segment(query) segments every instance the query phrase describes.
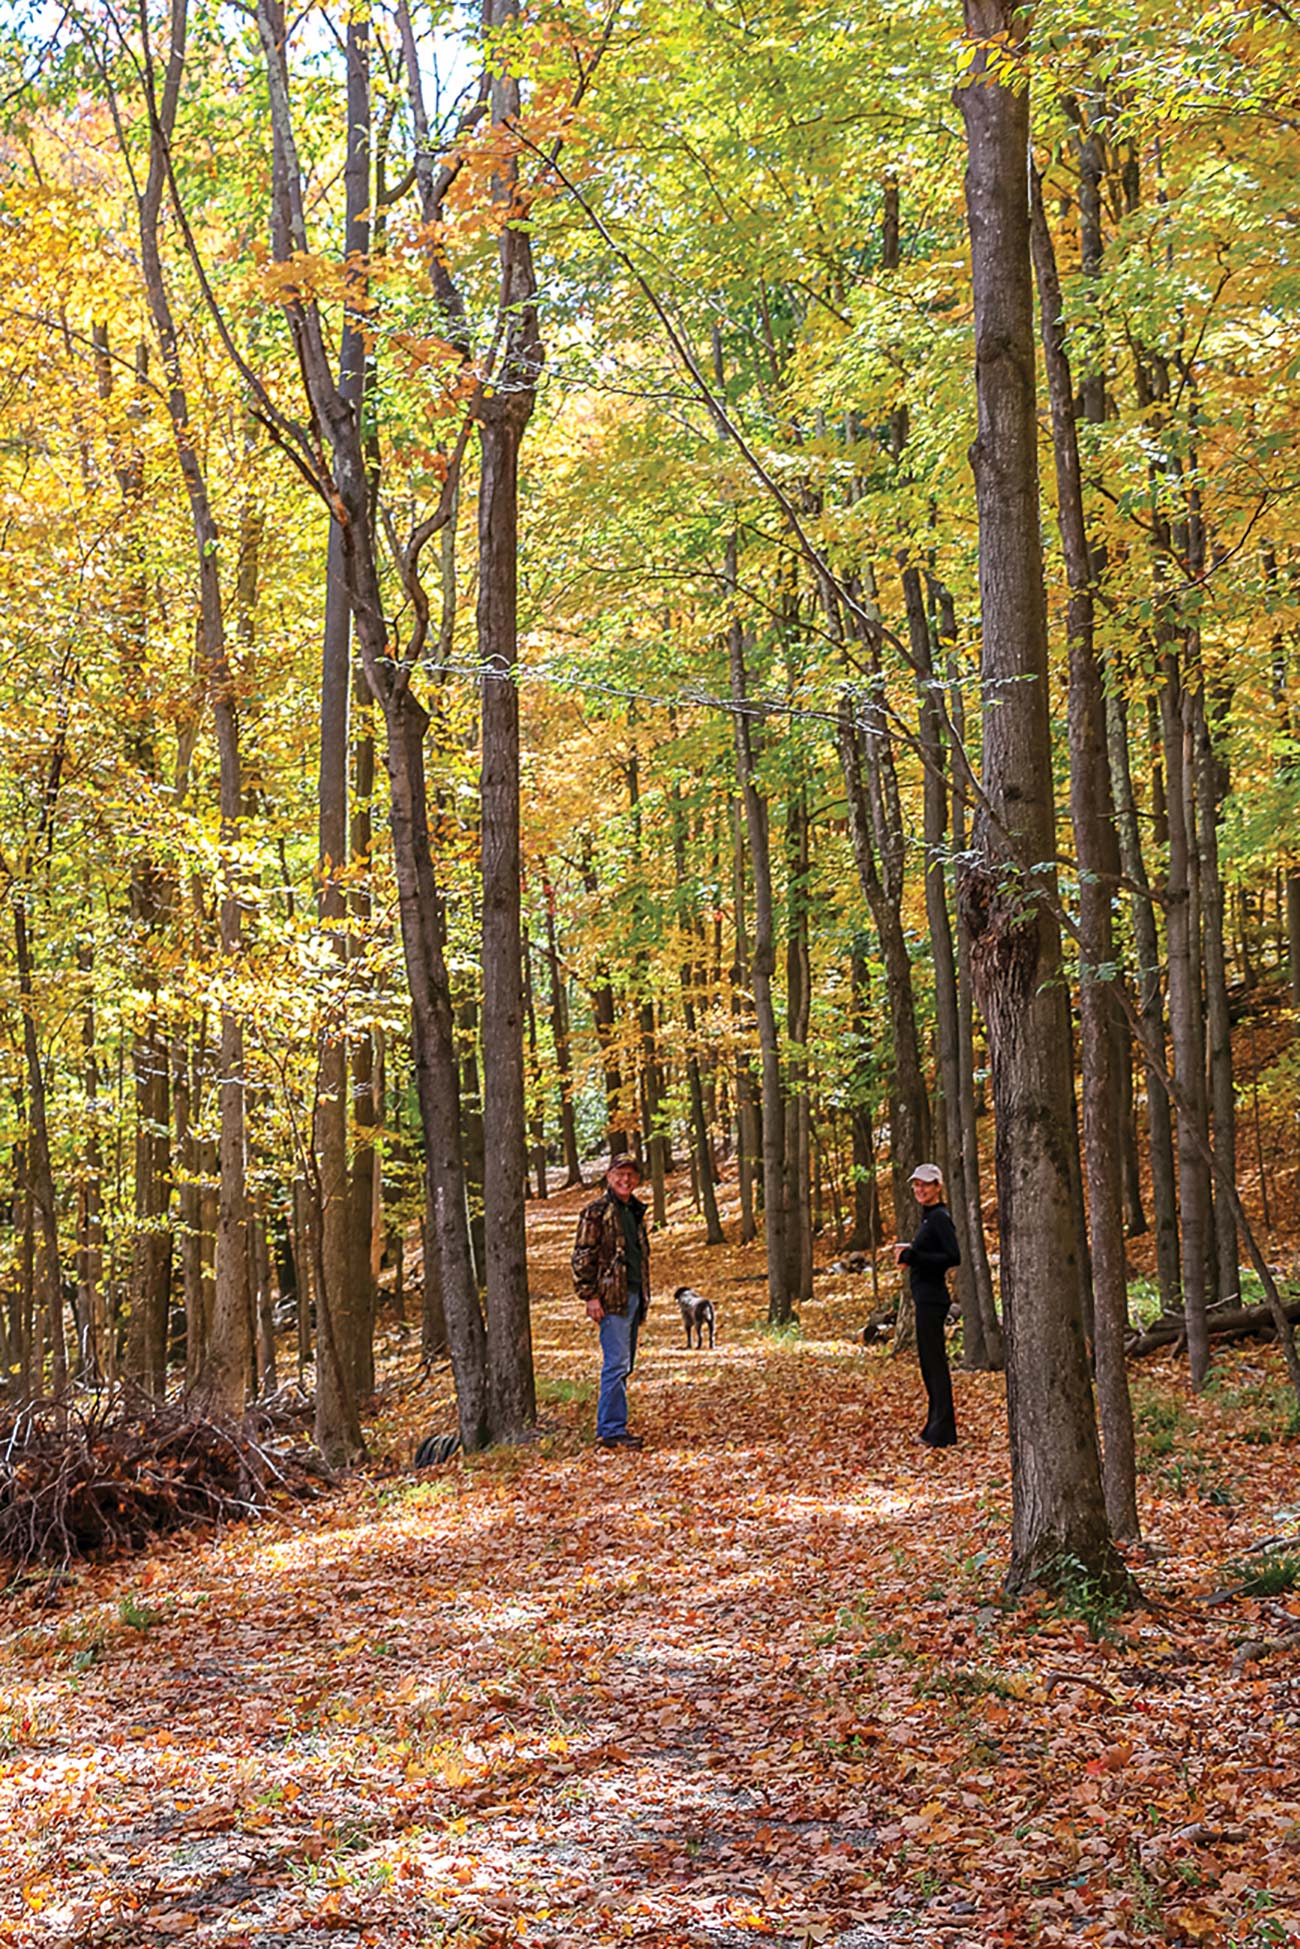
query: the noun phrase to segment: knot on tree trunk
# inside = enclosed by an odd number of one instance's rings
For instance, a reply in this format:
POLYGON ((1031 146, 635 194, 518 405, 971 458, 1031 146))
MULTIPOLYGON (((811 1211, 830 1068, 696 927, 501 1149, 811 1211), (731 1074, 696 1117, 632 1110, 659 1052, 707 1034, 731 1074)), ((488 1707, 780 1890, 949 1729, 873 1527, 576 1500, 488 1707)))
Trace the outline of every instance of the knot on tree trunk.
POLYGON ((1023 873, 1009 864, 993 862, 978 853, 959 875, 958 895, 962 916, 972 944, 972 972, 983 1009, 993 1006, 1013 1014, 1028 1003, 1039 978, 1041 955, 1038 903, 1033 889, 1023 873))

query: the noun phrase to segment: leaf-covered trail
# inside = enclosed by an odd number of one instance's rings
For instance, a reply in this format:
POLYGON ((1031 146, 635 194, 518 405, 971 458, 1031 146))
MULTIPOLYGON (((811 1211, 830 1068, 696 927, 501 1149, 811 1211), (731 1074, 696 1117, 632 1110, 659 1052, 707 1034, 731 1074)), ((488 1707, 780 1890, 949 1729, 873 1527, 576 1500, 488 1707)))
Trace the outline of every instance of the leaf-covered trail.
MULTIPOLYGON (((1258 1352, 1227 1359, 1237 1389, 1190 1407, 1167 1373, 1160 1380, 1200 1474, 1149 1474, 1143 1513, 1159 1559, 1139 1572, 1162 1605, 1096 1644, 1076 1618, 998 1605, 1009 1499, 1000 1380, 958 1376, 962 1447, 933 1457, 911 1445, 921 1394, 912 1366, 852 1346, 866 1283, 820 1279, 798 1343, 762 1335, 756 1253, 698 1248, 692 1225, 671 1225, 656 1253, 657 1298, 633 1386, 633 1412, 650 1445, 640 1458, 593 1449, 594 1336, 577 1314, 564 1274, 576 1196, 532 1213, 537 1352, 547 1432, 538 1444, 421 1475, 378 1469, 314 1511, 85 1573, 49 1614, 11 1598, 0 1679, 0 1941, 16 1945, 196 1943, 282 1949, 311 1943, 739 1945, 762 1938, 812 1944, 1294 1942, 1300 1907, 1300 1702, 1294 1598, 1206 1605, 1226 1557, 1295 1518, 1295 1448, 1261 1444, 1252 1414, 1273 1375, 1258 1352), (717 1298, 721 1338, 714 1354, 684 1351, 670 1286, 686 1277, 717 1298)), ((389 1406, 376 1445, 406 1459, 417 1435, 448 1420, 425 1387, 389 1406)))

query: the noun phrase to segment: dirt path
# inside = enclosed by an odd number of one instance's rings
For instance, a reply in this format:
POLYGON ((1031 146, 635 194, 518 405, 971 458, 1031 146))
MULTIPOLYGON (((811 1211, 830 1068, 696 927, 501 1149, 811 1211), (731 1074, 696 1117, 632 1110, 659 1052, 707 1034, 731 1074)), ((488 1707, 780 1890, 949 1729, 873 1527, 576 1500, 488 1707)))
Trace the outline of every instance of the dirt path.
MULTIPOLYGON (((930 1456, 911 1446, 921 1395, 911 1367, 853 1347, 863 1290, 821 1279, 797 1343, 763 1335, 755 1253, 702 1252, 685 1222, 671 1227, 656 1249, 657 1301, 633 1385, 633 1417, 650 1441, 641 1458, 593 1449, 595 1338, 577 1316, 564 1273, 577 1198, 570 1194, 531 1218, 544 1438, 534 1447, 453 1464, 431 1476, 378 1470, 315 1511, 81 1575, 52 1615, 11 1599, 0 1674, 0 1943, 248 1945, 619 1944, 712 1949, 770 1938, 788 1944, 1241 1942, 1256 1948, 1300 1940, 1300 1686, 1294 1649, 1238 1657, 1300 1626, 1295 1597, 1207 1607, 1222 1559, 1281 1520, 1296 1491, 1294 1453, 1238 1434, 1250 1403, 1179 1404, 1198 1455, 1224 1470, 1235 1500, 1218 1506, 1201 1483, 1148 1481, 1147 1528, 1163 1555, 1140 1574, 1169 1604, 1095 1643, 1078 1617, 1000 1607, 1008 1486, 999 1379, 959 1376, 960 1449, 930 1456), (701 1285, 720 1307, 717 1351, 687 1354, 667 1290, 681 1278, 701 1285)), ((433 1388, 389 1402, 378 1443, 400 1457, 447 1415, 433 1388)), ((1260 1355, 1238 1361, 1247 1394, 1260 1355)))

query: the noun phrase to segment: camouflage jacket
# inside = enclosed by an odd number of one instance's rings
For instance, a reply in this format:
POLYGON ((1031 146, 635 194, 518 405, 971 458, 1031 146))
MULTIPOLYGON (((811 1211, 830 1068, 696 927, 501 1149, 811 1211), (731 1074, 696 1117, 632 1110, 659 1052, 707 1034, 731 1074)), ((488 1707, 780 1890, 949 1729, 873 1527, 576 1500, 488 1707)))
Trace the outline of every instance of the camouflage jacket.
MULTIPOLYGON (((619 1200, 609 1191, 585 1207, 580 1215, 572 1261, 573 1278, 578 1298, 584 1304, 597 1297, 606 1313, 625 1314, 628 1308, 628 1293, 625 1238, 619 1200)), ((648 1312, 650 1247, 644 1206, 635 1196, 627 1201, 638 1222, 642 1267, 642 1313, 648 1312)))

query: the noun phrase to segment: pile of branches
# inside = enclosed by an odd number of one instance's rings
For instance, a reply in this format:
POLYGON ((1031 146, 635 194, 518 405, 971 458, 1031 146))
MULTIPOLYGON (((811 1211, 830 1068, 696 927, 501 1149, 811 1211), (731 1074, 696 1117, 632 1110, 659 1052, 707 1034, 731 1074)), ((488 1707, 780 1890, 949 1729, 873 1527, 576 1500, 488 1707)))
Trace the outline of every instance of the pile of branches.
POLYGON ((215 1526, 261 1514, 278 1502, 311 1500, 333 1478, 321 1459, 300 1434, 294 1411, 269 1405, 233 1422, 211 1418, 188 1402, 158 1403, 115 1393, 23 1406, 0 1419, 0 1559, 15 1575, 34 1567, 137 1551, 159 1536, 198 1525, 215 1526))

